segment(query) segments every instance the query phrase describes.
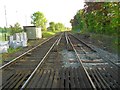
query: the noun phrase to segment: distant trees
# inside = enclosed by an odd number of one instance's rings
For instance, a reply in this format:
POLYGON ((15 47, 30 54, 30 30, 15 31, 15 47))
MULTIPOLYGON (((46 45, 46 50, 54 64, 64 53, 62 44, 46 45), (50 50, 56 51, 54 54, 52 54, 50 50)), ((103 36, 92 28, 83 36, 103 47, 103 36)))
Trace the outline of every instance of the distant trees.
POLYGON ((10 25, 11 26, 7 29, 10 31, 7 31, 11 34, 9 35, 12 35, 16 33, 22 32, 23 30, 20 26, 20 24, 19 23, 15 23, 14 26, 10 25))
POLYGON ((51 31, 61 31, 65 29, 65 26, 61 23, 50 22, 49 25, 48 29, 51 31))
POLYGON ((88 32, 97 33, 111 35, 117 35, 119 30, 118 29, 120 25, 119 20, 120 22, 120 18, 119 14, 120 10, 119 7, 120 9, 120 3, 114 2, 86 2, 86 6, 85 4, 84 9, 79 10, 74 17, 74 19, 71 19, 72 29, 75 30, 79 29, 84 32, 88 32))
POLYGON ((57 25, 53 22, 50 22, 49 25, 49 30, 54 31, 56 30, 55 26, 57 25))
POLYGON ((4 28, 0 27, 0 33, 6 33, 6 30, 4 28))
POLYGON ((36 11, 38 12, 33 13, 31 17, 32 21, 31 20, 31 24, 33 24, 37 27, 41 27, 42 30, 46 30, 46 26, 47 20, 42 12, 36 11))
POLYGON ((65 26, 61 23, 56 23, 55 27, 56 29, 56 31, 64 31, 65 30, 65 26))
MULTIPOLYGON (((34 13, 33 13, 31 17, 32 21, 31 20, 31 24, 33 24, 37 27, 41 27, 41 28, 44 32, 46 30, 46 26, 47 20, 44 15, 44 14, 38 11, 34 13)), ((49 27, 47 29, 51 31, 61 31, 65 29, 65 26, 61 23, 49 22, 49 27)))
POLYGON ((5 28, 0 27, 0 32, 2 35, 3 40, 8 40, 8 36, 12 35, 16 33, 22 32, 23 30, 20 25, 19 23, 15 23, 14 25, 10 25, 10 27, 3 27, 5 28))

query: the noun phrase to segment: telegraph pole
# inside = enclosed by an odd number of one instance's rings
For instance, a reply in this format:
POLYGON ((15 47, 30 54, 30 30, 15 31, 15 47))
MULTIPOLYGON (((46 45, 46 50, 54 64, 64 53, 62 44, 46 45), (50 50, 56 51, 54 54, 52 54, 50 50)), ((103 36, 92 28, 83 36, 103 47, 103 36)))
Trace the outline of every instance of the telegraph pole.
POLYGON ((18 11, 16 9, 16 24, 18 21, 18 11))
POLYGON ((5 20, 6 24, 5 29, 5 42, 7 40, 6 36, 7 26, 7 15, 6 10, 6 6, 4 6, 5 14, 5 20))
POLYGON ((6 6, 4 6, 5 14, 5 18, 6 26, 7 28, 7 15, 6 10, 6 6))
POLYGON ((25 14, 25 23, 27 27, 27 16, 25 14))

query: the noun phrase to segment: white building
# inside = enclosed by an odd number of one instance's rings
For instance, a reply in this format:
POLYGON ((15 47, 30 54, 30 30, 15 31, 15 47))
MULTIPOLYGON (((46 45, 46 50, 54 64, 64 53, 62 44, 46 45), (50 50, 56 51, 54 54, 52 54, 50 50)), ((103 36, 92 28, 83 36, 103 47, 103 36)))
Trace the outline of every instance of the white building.
POLYGON ((27 38, 30 39, 38 39, 42 38, 42 35, 41 28, 37 28, 36 26, 23 26, 24 29, 27 34, 27 38))

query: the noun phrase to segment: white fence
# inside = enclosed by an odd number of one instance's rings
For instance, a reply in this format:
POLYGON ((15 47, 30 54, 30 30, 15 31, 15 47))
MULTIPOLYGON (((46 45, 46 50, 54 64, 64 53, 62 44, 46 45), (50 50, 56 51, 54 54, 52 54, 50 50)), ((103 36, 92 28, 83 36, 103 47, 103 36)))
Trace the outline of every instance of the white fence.
POLYGON ((9 41, 1 42, 0 43, 0 53, 4 53, 8 51, 6 50, 10 47, 15 48, 22 47, 26 47, 27 46, 27 42, 28 38, 27 40, 27 34, 24 32, 20 33, 16 33, 15 35, 9 37, 9 41))
POLYGON ((16 33, 15 35, 9 37, 9 41, 10 47, 15 48, 22 46, 22 47, 26 47, 27 45, 27 34, 24 32, 20 33, 16 33))
POLYGON ((8 43, 10 42, 6 41, 4 42, 0 42, 0 53, 6 53, 8 48, 9 48, 9 44, 8 43))

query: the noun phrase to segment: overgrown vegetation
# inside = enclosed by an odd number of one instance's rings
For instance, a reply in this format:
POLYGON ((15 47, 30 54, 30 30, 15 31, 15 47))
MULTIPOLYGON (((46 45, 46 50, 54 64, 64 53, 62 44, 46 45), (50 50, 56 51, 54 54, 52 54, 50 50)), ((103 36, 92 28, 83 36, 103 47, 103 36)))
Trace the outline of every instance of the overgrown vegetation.
POLYGON ((119 20, 120 22, 120 15, 119 17, 120 7, 120 3, 116 2, 86 2, 85 7, 84 5, 84 9, 80 9, 76 14, 74 17, 75 18, 70 20, 72 21, 70 21, 72 25, 72 30, 75 31, 83 33, 92 33, 96 34, 96 36, 100 34, 102 35, 100 36, 105 35, 110 37, 114 37, 113 39, 115 40, 111 41, 112 43, 113 44, 109 44, 114 48, 117 48, 118 50, 119 43, 119 39, 117 38, 120 38, 120 28, 119 30, 120 25, 119 20))
POLYGON ((20 25, 19 23, 15 23, 14 26, 10 25, 9 30, 10 35, 12 35, 16 33, 22 32, 23 30, 20 25))
POLYGON ((54 31, 43 31, 42 34, 43 38, 48 38, 56 34, 57 33, 59 32, 57 31, 52 32, 54 31))
POLYGON ((22 49, 22 47, 19 47, 15 49, 14 48, 10 48, 8 49, 8 53, 11 54, 16 52, 22 49))
POLYGON ((116 2, 86 2, 86 4, 84 8, 84 9, 79 10, 72 20, 71 21, 73 29, 74 30, 81 30, 83 32, 100 33, 98 34, 112 35, 110 36, 118 35, 118 32, 119 32, 118 29, 118 28, 120 25, 120 23, 117 22, 120 21, 120 18, 118 14, 119 14, 120 10, 119 7, 120 9, 120 4, 116 2))
POLYGON ((6 27, 8 28, 4 27, 4 28, 0 27, 0 40, 3 41, 8 40, 8 36, 12 35, 16 33, 22 32, 23 30, 20 25, 19 23, 16 23, 12 26, 11 24, 10 27, 6 27))
POLYGON ((7 58, 8 60, 12 60, 14 58, 12 57, 8 57, 10 54, 14 54, 23 49, 21 48, 23 47, 19 47, 15 49, 14 48, 10 48, 8 49, 8 53, 6 53, 0 54, 0 63, 1 63, 7 58))

